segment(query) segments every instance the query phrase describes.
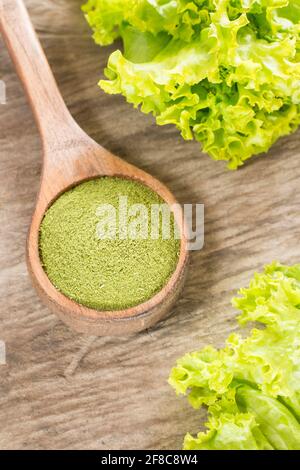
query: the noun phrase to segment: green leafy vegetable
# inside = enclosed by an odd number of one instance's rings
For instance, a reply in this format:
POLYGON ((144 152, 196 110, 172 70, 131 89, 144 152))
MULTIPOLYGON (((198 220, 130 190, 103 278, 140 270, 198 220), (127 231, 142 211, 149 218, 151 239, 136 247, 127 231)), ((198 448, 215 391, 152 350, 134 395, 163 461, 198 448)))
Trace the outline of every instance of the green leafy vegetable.
POLYGON ((100 87, 109 94, 123 94, 128 102, 141 109, 145 113, 153 113, 159 125, 174 124, 181 132, 184 139, 196 139, 202 143, 203 148, 214 160, 227 160, 229 168, 236 169, 254 154, 266 152, 277 139, 294 131, 300 123, 300 0, 90 0, 82 7, 88 22, 93 29, 95 42, 102 45, 112 44, 119 36, 123 40, 124 54, 119 49, 111 54, 105 74, 108 80, 100 81, 100 87))
POLYGON ((289 267, 274 263, 266 267, 263 274, 256 274, 248 289, 241 289, 238 297, 233 300, 233 305, 242 311, 239 320, 241 325, 255 322, 261 327, 253 329, 248 337, 244 338, 237 334, 233 334, 227 339, 225 348, 220 350, 208 347, 201 351, 188 354, 179 360, 176 367, 172 370, 169 381, 178 394, 187 394, 190 404, 197 409, 204 405, 208 408, 209 419, 207 433, 199 433, 197 437, 185 436, 184 449, 245 449, 252 450, 257 449, 300 450, 300 265, 289 267))

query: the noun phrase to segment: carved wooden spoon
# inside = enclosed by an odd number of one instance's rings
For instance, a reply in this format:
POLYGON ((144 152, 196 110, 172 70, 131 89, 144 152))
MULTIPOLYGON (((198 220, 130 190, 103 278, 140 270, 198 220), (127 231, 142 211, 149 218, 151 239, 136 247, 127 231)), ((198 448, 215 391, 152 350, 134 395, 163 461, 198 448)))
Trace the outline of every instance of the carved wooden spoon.
POLYGON ((143 183, 159 194, 170 206, 177 202, 175 198, 163 184, 150 175, 115 156, 92 140, 77 124, 70 114, 64 102, 32 25, 22 0, 0 0, 0 23, 1 31, 22 82, 26 91, 38 125, 43 144, 43 168, 40 189, 27 241, 27 264, 34 285, 42 300, 67 324, 78 332, 95 335, 122 335, 139 331, 151 326, 168 314, 178 296, 183 285, 188 257, 188 250, 182 214, 179 210, 174 215, 182 236, 180 256, 176 270, 167 284, 160 292, 148 301, 135 307, 120 311, 97 311, 83 306, 71 300, 58 291, 49 280, 41 264, 39 253, 39 228, 46 210, 58 196, 71 187, 85 180, 101 176, 116 176, 135 179, 143 183))

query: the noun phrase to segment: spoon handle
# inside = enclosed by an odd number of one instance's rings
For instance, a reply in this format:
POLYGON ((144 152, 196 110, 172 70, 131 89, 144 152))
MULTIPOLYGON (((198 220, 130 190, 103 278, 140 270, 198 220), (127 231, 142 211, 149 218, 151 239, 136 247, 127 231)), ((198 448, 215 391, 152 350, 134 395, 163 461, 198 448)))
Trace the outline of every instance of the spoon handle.
POLYGON ((11 56, 29 99, 33 111, 43 140, 44 146, 55 146, 65 140, 70 136, 74 137, 74 133, 79 132, 79 128, 73 119, 68 110, 59 91, 55 80, 45 55, 31 22, 25 6, 22 0, 0 0, 0 29, 11 56))

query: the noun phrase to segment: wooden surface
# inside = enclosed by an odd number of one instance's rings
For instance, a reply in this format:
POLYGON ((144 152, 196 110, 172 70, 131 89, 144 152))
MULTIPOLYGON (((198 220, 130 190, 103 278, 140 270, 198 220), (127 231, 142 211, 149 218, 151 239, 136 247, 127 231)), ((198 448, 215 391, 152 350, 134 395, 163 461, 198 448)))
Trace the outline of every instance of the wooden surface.
POLYGON ((41 304, 31 286, 25 266, 25 239, 38 188, 41 165, 41 145, 31 112, 4 46, 0 41, 0 77, 7 85, 7 104, 0 107, 0 338, 6 342, 7 366, 0 366, 0 448, 5 449, 180 449, 185 431, 196 432, 205 414, 191 410, 183 398, 177 398, 167 383, 168 374, 176 359, 184 353, 210 343, 220 347, 229 333, 236 329, 235 312, 229 301, 238 288, 247 284, 255 271, 275 259, 285 263, 300 262, 300 177, 299 154, 300 132, 280 141, 265 158, 254 160, 243 169, 233 173, 201 154, 197 143, 184 143, 172 127, 157 127, 152 118, 132 109, 122 98, 105 95, 96 85, 111 48, 100 49, 90 40, 90 33, 80 12, 78 0, 27 0, 27 5, 66 102, 74 117, 86 132, 113 152, 148 171, 168 185, 181 202, 204 202, 206 209, 206 237, 204 250, 192 254, 192 263, 184 292, 171 317, 152 330, 130 337, 95 339, 74 334, 41 304))

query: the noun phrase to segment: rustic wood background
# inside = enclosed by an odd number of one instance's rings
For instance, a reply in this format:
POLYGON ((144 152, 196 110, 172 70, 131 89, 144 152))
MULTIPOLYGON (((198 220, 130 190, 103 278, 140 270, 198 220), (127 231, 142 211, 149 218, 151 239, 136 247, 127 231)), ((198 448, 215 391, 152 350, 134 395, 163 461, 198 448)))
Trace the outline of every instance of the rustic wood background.
POLYGON ((171 317, 151 330, 132 337, 112 338, 87 338, 73 333, 42 305, 33 290, 27 275, 24 257, 26 234, 39 185, 41 145, 31 112, 6 50, 0 41, 0 77, 7 85, 7 104, 0 106, 0 336, 7 344, 7 365, 0 367, 0 449, 180 449, 185 431, 197 432, 205 415, 191 409, 183 398, 177 398, 167 383, 168 374, 176 359, 186 352, 200 348, 210 343, 221 347, 227 335, 236 328, 235 313, 229 301, 238 288, 247 284, 254 272, 275 259, 285 263, 300 262, 300 197, 299 132, 279 142, 266 157, 254 160, 238 172, 228 172, 222 163, 215 163, 201 153, 197 143, 184 143, 173 127, 157 127, 152 117, 143 115, 135 110, 120 97, 107 96, 96 87, 111 48, 101 49, 93 44, 88 27, 81 13, 79 0, 27 0, 27 6, 67 104, 80 125, 94 138, 113 152, 160 178, 172 189, 181 202, 203 202, 206 208, 206 233, 205 248, 200 252, 193 253, 190 271, 184 292, 171 317))

